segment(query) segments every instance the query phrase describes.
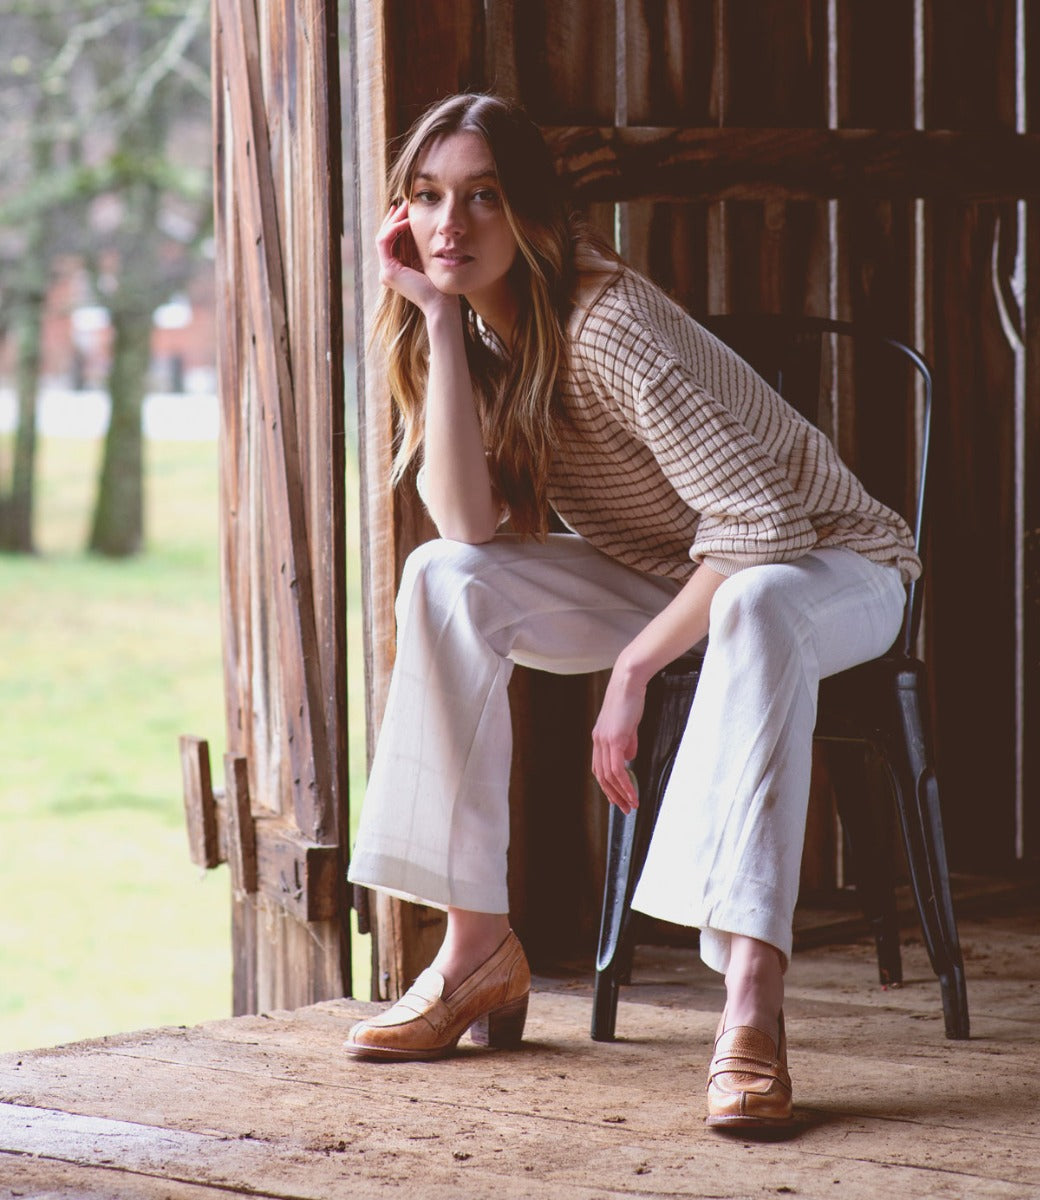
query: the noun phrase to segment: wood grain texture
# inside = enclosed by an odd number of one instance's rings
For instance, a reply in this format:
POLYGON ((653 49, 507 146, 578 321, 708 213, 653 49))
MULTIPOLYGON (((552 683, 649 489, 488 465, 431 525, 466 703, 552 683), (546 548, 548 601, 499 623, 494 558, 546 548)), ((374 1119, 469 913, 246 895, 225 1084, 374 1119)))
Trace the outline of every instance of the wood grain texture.
POLYGON ((347 1059, 341 1048, 348 1027, 375 1006, 342 1000, 184 1029, 148 1030, 65 1047, 0 1055, 0 1196, 102 1196, 128 1200, 203 1200, 234 1195, 322 1200, 350 1196, 443 1200, 493 1196, 508 1200, 609 1200, 788 1195, 874 1200, 880 1195, 1020 1200, 1040 1190, 1040 1137, 1033 1117, 1036 1069, 1034 966, 1040 947, 1034 907, 1018 916, 965 922, 975 1037, 955 1044, 942 1039, 936 991, 921 944, 907 945, 907 986, 886 992, 872 983, 871 949, 865 944, 809 950, 795 957, 787 978, 787 1013, 800 1135, 788 1143, 750 1146, 719 1137, 703 1126, 701 1085, 722 996, 717 982, 688 952, 640 952, 632 987, 622 989, 618 1043, 590 1042, 588 975, 570 974, 542 980, 532 997, 525 1047, 517 1053, 485 1052, 469 1044, 445 1063, 380 1065, 347 1059))
POLYGON ((185 735, 180 738, 180 751, 184 802, 191 862, 197 866, 208 869, 217 866, 221 860, 218 841, 216 807, 211 779, 209 747, 206 739, 185 735))
POLYGON ((268 586, 274 595, 285 706, 282 714, 291 772, 291 796, 300 831, 321 841, 335 841, 335 813, 332 808, 328 736, 324 721, 307 523, 304 507, 305 481, 302 472, 287 310, 282 234, 276 206, 277 192, 267 135, 265 102, 261 87, 258 32, 251 0, 238 5, 224 0, 222 32, 230 77, 239 82, 231 94, 231 106, 243 152, 235 156, 234 167, 244 229, 245 299, 256 334, 256 364, 264 453, 265 498, 274 560, 268 586))
POLYGON ((272 995, 300 1003, 349 990, 349 926, 344 882, 347 820, 344 607, 345 603, 343 350, 339 247, 342 223, 336 6, 304 1, 290 9, 275 0, 227 0, 214 10, 214 107, 221 404, 222 590, 229 753, 234 757, 227 822, 232 869, 233 1003, 236 1012, 249 1011, 272 995), (275 818, 287 819, 302 847, 287 870, 283 840, 261 837, 254 865, 251 808, 267 829, 275 818), (311 845, 320 846, 321 870, 315 866, 311 845))
POLYGON ((546 133, 564 175, 579 201, 649 199, 674 202, 697 198, 756 200, 778 199, 954 197, 979 201, 1007 195, 1033 199, 1040 195, 1040 134, 993 133, 805 128, 774 128, 767 123, 754 128, 585 127, 546 126, 546 133))
MULTIPOLYGON (((924 269, 942 412, 937 425, 930 560, 931 586, 927 648, 934 672, 938 759, 946 796, 945 819, 953 869, 970 863, 978 870, 996 870, 1013 859, 1015 839, 1016 660, 1021 662, 1016 630, 1018 534, 1015 527, 1015 455, 1036 456, 1036 438, 1015 422, 1015 352, 1005 333, 998 305, 998 280, 1007 278, 1017 222, 1014 190, 978 204, 957 196, 927 204, 928 251, 924 269), (983 630, 984 651, 973 657, 970 688, 963 685, 964 628, 983 630), (984 545, 984 571, 963 571, 965 548, 984 545), (978 801, 988 797, 985 821, 978 818, 978 801), (1019 443, 1032 435, 1032 447, 1019 443)), ((925 99, 928 122, 996 141, 1015 136, 1014 30, 1006 20, 1013 7, 985 2, 947 14, 930 5, 926 29, 929 69, 925 99), (974 70, 963 73, 963 54, 971 52, 974 70)))
POLYGON ((258 890, 258 872, 256 834, 250 801, 247 760, 241 756, 226 754, 224 758, 225 790, 225 806, 227 826, 227 853, 233 893, 251 894, 258 890))
MULTIPOLYGON (((695 313, 743 310, 809 312, 880 324, 912 340, 919 332, 941 375, 933 543, 928 555, 927 647, 943 751, 943 795, 959 865, 996 869, 1014 860, 1014 790, 1024 788, 1034 850, 1040 809, 1040 752, 1024 741, 1025 718, 1040 707, 1040 494, 1032 465, 1037 459, 1037 321, 1029 302, 1038 270, 1035 207, 1040 194, 1037 72, 1026 73, 1027 133, 1016 114, 1014 6, 991 0, 957 10, 924 0, 921 45, 915 45, 914 5, 888 0, 869 5, 821 0, 768 0, 752 6, 728 0, 592 0, 389 5, 361 0, 356 7, 359 216, 357 258, 367 322, 378 287, 372 243, 382 210, 386 146, 427 103, 461 86, 496 86, 523 101, 544 127, 579 201, 604 231, 620 231, 622 251, 695 313), (1009 301, 1012 275, 1023 298, 1020 351, 1009 345, 997 297, 1009 301), (964 629, 987 629, 977 686, 964 687, 964 629), (1028 203, 1025 273, 1017 276, 1013 246, 1020 197, 1028 203), (989 570, 965 580, 965 546, 984 546, 989 570), (977 803, 991 794, 1000 813, 980 838, 977 803), (988 710, 971 718, 982 693, 988 710)), ((365 489, 367 640, 370 754, 393 659, 393 598, 399 565, 432 530, 410 486, 391 498, 387 486, 393 424, 377 353, 369 352, 361 368, 365 489)), ((918 432, 901 388, 881 363, 837 362, 833 419, 842 452, 897 506, 918 432), (853 389, 872 392, 873 406, 854 404, 853 389)), ((535 913, 555 886, 537 874, 544 832, 515 810, 511 882, 517 919, 548 939, 559 934, 535 913)), ((391 992, 437 938, 437 916, 408 912, 389 901, 383 919, 395 947, 378 972, 391 992)), ((543 684, 517 681, 515 720, 518 756, 540 736, 530 698, 543 684)), ((808 861, 832 854, 834 823, 821 809, 808 861)), ((531 804, 532 774, 519 764, 513 783, 514 806, 531 804)), ((595 828, 587 810, 583 823, 564 840, 574 853, 595 828)), ((1030 64, 1036 58, 1037 22, 1026 22, 1030 64)), ((583 803, 571 782, 567 804, 583 803)))

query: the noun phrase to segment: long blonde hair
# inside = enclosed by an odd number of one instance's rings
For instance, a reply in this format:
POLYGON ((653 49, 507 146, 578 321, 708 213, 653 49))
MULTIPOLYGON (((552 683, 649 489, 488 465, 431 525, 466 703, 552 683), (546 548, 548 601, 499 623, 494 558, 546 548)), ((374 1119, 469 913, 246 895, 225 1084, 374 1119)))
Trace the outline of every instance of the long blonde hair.
MULTIPOLYGON (((493 483, 510 509, 512 524, 519 534, 543 538, 548 528, 547 485, 555 439, 554 419, 558 405, 558 385, 566 354, 565 331, 575 288, 575 238, 589 236, 568 213, 562 188, 541 134, 521 108, 501 98, 483 94, 461 94, 437 103, 420 118, 406 137, 389 174, 387 199, 409 196, 420 156, 431 140, 463 131, 481 135, 491 153, 502 192, 503 210, 520 248, 510 272, 520 311, 508 357, 492 351, 480 333, 475 312, 462 300, 467 354, 493 483)), ((393 467, 393 483, 399 482, 421 449, 428 362, 428 341, 422 311, 393 290, 384 288, 376 311, 375 332, 385 345, 390 388, 400 416, 399 440, 393 467)))

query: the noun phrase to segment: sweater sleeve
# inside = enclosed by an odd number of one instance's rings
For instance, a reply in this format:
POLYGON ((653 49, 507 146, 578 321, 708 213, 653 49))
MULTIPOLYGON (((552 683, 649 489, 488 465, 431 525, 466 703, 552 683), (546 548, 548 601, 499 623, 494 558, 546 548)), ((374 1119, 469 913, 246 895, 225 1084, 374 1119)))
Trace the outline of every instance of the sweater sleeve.
POLYGON ((641 384, 633 399, 637 433, 678 495, 699 517, 690 557, 727 576, 746 566, 791 560, 805 554, 817 543, 817 535, 806 510, 781 469, 748 428, 731 411, 708 393, 681 363, 669 359, 641 384))

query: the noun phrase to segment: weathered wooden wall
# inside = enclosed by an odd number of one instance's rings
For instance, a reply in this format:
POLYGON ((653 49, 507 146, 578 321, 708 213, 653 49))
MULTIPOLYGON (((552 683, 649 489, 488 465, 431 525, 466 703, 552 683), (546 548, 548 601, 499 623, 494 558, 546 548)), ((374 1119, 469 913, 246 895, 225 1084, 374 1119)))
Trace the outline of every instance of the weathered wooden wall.
MULTIPOLYGON (((767 311, 828 315, 870 321, 917 343, 936 363, 938 385, 925 653, 931 665, 944 802, 953 865, 962 870, 1004 870, 1040 850, 1040 751, 1026 733, 1040 708, 1040 326, 1036 310, 1040 146, 1037 71, 1027 77, 1025 62, 1040 63, 1040 23, 1022 0, 986 0, 958 7, 933 0, 762 0, 754 5, 731 0, 444 0, 357 0, 361 198, 357 258, 368 265, 363 305, 373 304, 372 238, 381 208, 382 135, 396 136, 433 100, 460 89, 492 89, 519 99, 546 129, 579 200, 634 264, 652 275, 694 312, 767 311)), ((600 809, 591 804, 583 731, 595 702, 595 684, 520 676, 516 684, 518 749, 531 764, 517 774, 513 877, 519 920, 533 946, 554 949, 590 925, 589 889, 597 880, 600 809)), ((410 493, 388 500, 383 483, 391 416, 371 357, 364 392, 370 512, 369 570, 381 578, 369 611, 372 715, 377 719, 392 656, 392 568, 428 530, 410 493)), ((837 413, 842 449, 856 465, 904 458, 915 430, 893 422, 891 400, 881 388, 876 412, 852 425, 849 413, 837 413)), ((818 805, 807 864, 811 882, 832 876, 833 837, 827 805, 818 805)), ((437 922, 395 911, 398 945, 382 960, 387 984, 413 947, 417 966, 430 941, 409 931, 408 921, 437 922)))
MULTIPOLYGON (((344 876, 347 839, 344 484, 342 314, 339 266, 342 208, 336 4, 309 0, 216 0, 213 7, 214 101, 221 445, 223 633, 227 706, 227 795, 217 807, 218 845, 210 859, 228 858, 233 864, 234 1012, 300 1005, 350 992, 348 904, 344 876), (255 842, 255 863, 242 865, 255 842)), ((210 796, 187 791, 195 806, 213 804, 210 796)))

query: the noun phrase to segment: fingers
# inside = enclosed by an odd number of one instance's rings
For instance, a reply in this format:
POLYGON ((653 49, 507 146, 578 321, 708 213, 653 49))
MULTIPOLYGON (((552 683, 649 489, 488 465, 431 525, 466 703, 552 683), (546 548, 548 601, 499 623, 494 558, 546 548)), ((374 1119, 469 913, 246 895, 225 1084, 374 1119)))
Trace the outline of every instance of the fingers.
POLYGON ((609 802, 616 805, 625 815, 638 807, 638 795, 631 776, 628 765, 635 753, 635 744, 625 745, 594 735, 593 761, 592 766, 594 774, 609 802))
POLYGON ((398 252, 398 243, 409 229, 407 201, 397 201, 384 218, 377 235, 376 242, 381 267, 384 272, 389 269, 392 273, 394 266, 406 266, 398 252))

